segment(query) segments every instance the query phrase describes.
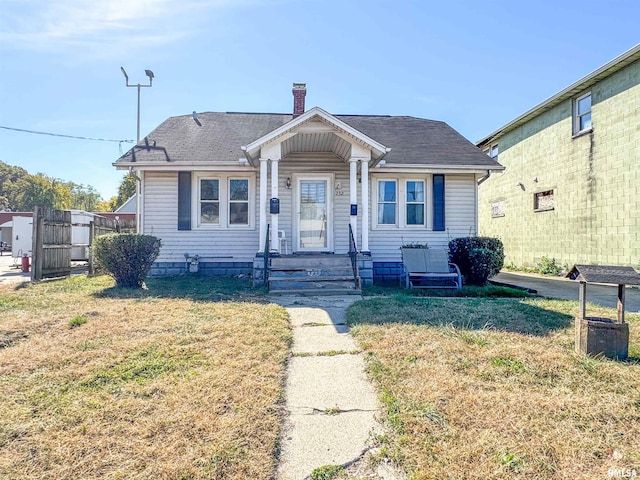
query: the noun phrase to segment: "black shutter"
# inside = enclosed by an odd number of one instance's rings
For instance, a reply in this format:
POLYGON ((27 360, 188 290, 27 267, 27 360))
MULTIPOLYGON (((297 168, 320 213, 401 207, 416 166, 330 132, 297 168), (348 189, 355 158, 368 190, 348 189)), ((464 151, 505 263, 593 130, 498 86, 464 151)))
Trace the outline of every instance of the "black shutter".
POLYGON ((178 230, 191 230, 191 172, 178 172, 178 230))
POLYGON ((433 231, 445 231, 445 176, 442 174, 433 175, 433 231))

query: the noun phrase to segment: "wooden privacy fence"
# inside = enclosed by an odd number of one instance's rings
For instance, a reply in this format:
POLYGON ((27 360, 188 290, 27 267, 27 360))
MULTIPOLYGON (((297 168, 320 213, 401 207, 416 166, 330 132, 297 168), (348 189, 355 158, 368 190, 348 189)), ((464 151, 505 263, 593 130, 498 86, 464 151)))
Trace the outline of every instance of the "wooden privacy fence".
POLYGON ((71 212, 46 208, 36 207, 33 216, 32 260, 31 280, 35 282, 47 278, 70 276, 71 263, 72 233, 71 212))
MULTIPOLYGON (((96 237, 111 233, 136 233, 136 220, 131 220, 115 219, 99 216, 95 216, 89 225, 90 230, 89 239, 90 246, 92 246, 96 237)), ((93 257, 93 252, 90 247, 88 258, 88 265, 89 275, 95 275, 95 263, 93 257)))
POLYGON ((36 282, 43 279, 69 276, 71 272, 72 243, 72 232, 74 228, 89 228, 89 245, 88 260, 89 274, 93 274, 95 270, 91 249, 94 238, 109 233, 136 233, 136 220, 127 220, 115 219, 92 215, 92 220, 88 223, 73 223, 72 212, 48 208, 36 207, 34 211, 33 222, 32 258, 31 281, 36 282))

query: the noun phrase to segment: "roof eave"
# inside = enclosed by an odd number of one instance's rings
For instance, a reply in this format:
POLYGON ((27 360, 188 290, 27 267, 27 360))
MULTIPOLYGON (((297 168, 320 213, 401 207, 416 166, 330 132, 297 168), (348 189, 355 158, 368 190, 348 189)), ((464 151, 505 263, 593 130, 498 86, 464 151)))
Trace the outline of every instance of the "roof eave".
POLYGON ((637 45, 600 67, 566 88, 535 106, 518 117, 475 143, 480 147, 485 145, 496 138, 509 132, 537 116, 549 110, 557 105, 590 87, 602 79, 607 77, 639 59, 640 59, 640 44, 637 45))

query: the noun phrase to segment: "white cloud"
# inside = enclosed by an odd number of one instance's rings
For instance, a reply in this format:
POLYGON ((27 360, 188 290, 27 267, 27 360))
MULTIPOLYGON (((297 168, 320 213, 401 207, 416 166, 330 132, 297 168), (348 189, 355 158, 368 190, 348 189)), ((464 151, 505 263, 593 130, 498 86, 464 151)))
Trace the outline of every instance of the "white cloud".
POLYGON ((248 1, 220 0, 210 1, 186 0, 0 0, 0 43, 3 49, 41 51, 56 53, 80 53, 103 56, 118 55, 124 52, 166 44, 186 36, 193 31, 190 26, 198 22, 207 11, 246 6, 248 1))

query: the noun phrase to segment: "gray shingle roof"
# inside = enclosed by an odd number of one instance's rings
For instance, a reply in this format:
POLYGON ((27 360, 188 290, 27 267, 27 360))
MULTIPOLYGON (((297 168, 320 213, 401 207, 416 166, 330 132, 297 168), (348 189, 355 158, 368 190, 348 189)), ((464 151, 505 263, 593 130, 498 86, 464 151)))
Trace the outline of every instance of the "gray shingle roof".
MULTIPOLYGON (((132 161, 171 163, 191 162, 196 163, 236 162, 244 156, 241 148, 293 119, 291 114, 216 112, 197 113, 201 126, 197 125, 191 115, 169 117, 146 137, 149 145, 157 147, 149 150, 137 146, 116 161, 117 165, 127 164, 132 161)), ((484 168, 501 168, 499 164, 480 151, 477 147, 444 122, 405 116, 382 116, 336 115, 335 117, 373 139, 392 149, 385 157, 387 165, 448 165, 456 167, 472 166, 484 168)))

